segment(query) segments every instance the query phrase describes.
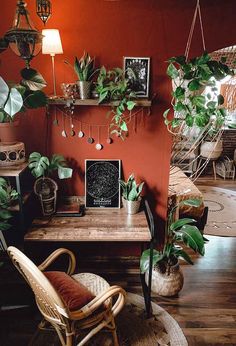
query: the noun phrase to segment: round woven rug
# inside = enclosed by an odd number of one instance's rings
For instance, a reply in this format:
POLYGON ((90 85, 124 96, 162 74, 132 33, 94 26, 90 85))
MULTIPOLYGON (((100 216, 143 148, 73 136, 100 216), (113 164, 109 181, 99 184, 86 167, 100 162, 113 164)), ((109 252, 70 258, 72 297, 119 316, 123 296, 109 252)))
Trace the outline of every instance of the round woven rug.
MULTIPOLYGON (((125 307, 116 318, 116 322, 118 335, 120 346, 187 346, 188 344, 186 339, 181 329, 176 321, 162 308, 156 304, 152 303, 153 316, 146 320, 144 298, 136 294, 128 293, 125 307)), ((60 344, 57 337, 53 331, 40 331, 37 336, 30 345, 37 346, 59 346, 60 344)), ((110 337, 110 333, 104 332, 100 332, 89 341, 86 345, 91 346, 113 346, 112 338, 110 337)))
POLYGON ((205 234, 220 236, 236 236, 236 192, 233 191, 211 186, 204 186, 196 185, 202 193, 204 198, 204 205, 209 207, 208 214, 208 219, 204 231, 205 234))

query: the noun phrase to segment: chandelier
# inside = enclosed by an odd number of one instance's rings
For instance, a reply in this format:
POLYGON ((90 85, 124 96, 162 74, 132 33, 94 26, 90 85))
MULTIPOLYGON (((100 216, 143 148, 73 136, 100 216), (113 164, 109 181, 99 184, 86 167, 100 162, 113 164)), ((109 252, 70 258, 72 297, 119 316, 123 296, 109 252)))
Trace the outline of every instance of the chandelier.
POLYGON ((49 0, 36 0, 36 11, 38 16, 40 17, 44 24, 45 24, 50 17, 52 12, 51 9, 52 8, 51 3, 49 0))
POLYGON ((29 14, 26 8, 26 3, 22 0, 18 0, 17 3, 16 11, 14 19, 12 28, 7 31, 4 38, 9 42, 10 47, 16 55, 20 56, 26 62, 26 66, 29 67, 30 62, 33 57, 37 55, 40 51, 42 46, 42 34, 36 29, 31 21, 29 14))

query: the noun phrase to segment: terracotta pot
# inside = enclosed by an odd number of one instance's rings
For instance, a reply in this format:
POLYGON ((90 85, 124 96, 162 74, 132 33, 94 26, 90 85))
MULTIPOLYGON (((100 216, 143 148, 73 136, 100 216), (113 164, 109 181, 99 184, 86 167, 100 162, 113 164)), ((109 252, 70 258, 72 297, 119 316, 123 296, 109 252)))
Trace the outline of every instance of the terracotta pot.
POLYGON ((0 141, 3 142, 17 142, 18 138, 17 138, 18 136, 19 120, 15 120, 15 121, 8 123, 0 123, 0 141))
MULTIPOLYGON (((168 269, 164 270, 163 266, 159 265, 155 266, 153 270, 152 277, 152 292, 162 296, 168 296, 166 297, 178 295, 177 294, 179 293, 183 286, 184 280, 183 274, 178 262, 174 265, 169 267, 169 271, 168 269)), ((145 279, 145 280, 148 285, 148 272, 146 272, 145 279)))

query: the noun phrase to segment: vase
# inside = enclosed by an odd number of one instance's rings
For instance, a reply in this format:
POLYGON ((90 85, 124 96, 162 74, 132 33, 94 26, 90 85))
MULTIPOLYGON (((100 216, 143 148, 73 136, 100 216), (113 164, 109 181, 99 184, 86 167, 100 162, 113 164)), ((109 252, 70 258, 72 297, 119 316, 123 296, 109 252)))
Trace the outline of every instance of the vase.
MULTIPOLYGON (((157 294, 163 296, 169 297, 177 295, 179 293, 183 286, 184 280, 183 274, 178 262, 170 267, 166 267, 166 265, 162 263, 155 266, 154 266, 152 274, 152 292, 157 294)), ((145 279, 145 280, 148 285, 148 272, 146 272, 145 279)))
POLYGON ((139 212, 141 202, 141 198, 139 198, 139 199, 135 201, 131 201, 127 200, 122 197, 122 203, 127 212, 127 214, 135 214, 139 212))
POLYGON ((89 81, 78 81, 77 84, 78 82, 79 89, 80 99, 88 99, 90 98, 91 86, 91 82, 89 81))

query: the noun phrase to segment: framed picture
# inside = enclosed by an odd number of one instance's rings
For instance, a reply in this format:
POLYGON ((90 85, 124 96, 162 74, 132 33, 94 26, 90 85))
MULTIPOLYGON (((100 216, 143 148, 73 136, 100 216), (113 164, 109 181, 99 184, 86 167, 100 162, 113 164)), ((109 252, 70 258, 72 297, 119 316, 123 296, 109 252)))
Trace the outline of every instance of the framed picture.
POLYGON ((119 182, 121 170, 121 164, 120 160, 85 160, 85 206, 88 208, 120 208, 120 186, 119 182))
POLYGON ((149 86, 150 64, 150 58, 148 57, 124 57, 124 68, 126 77, 129 79, 130 85, 132 90, 136 93, 137 97, 148 97, 149 95, 149 86))

